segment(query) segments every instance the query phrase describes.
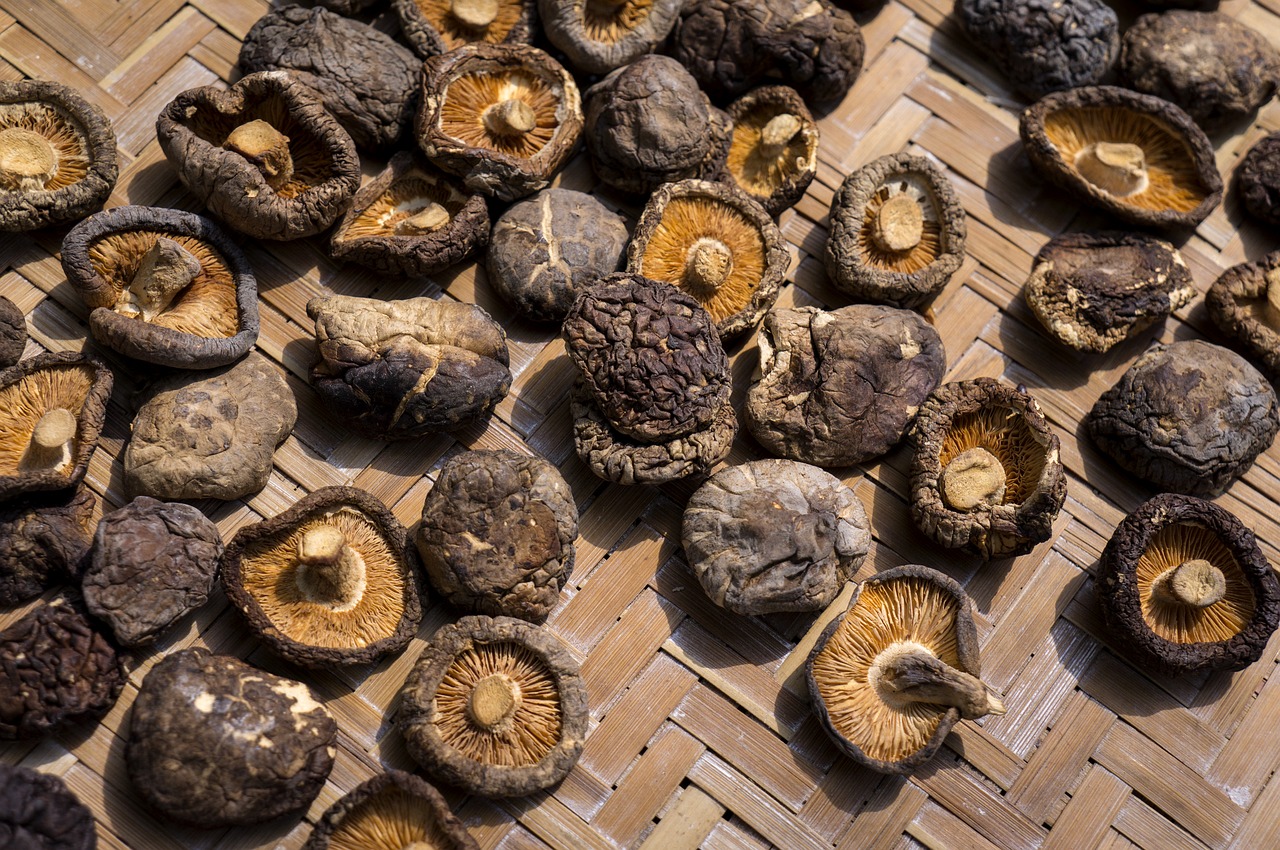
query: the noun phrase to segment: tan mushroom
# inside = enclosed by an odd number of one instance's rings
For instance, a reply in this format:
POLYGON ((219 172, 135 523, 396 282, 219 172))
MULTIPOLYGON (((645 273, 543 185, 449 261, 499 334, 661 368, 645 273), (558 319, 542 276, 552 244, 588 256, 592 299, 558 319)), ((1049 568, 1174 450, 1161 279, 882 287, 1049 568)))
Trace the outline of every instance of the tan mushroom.
POLYGON ((450 810, 447 802, 435 788, 415 775, 392 769, 362 783, 331 806, 318 821, 303 850, 478 850, 478 846, 461 822, 450 810))
POLYGON ((1135 574, 1142 605, 1143 618, 1154 633, 1167 640, 1179 643, 1196 643, 1225 641, 1240 633, 1253 617, 1255 606, 1253 594, 1231 551, 1214 532, 1202 526, 1187 523, 1167 525, 1154 535, 1137 561, 1135 574))
POLYGON ((800 200, 816 173, 819 136, 818 126, 798 93, 786 86, 768 86, 750 92, 728 107, 733 123, 733 135, 725 167, 726 176, 740 189, 761 204, 771 215, 776 216, 800 200))
POLYGON ((528 41, 531 29, 532 0, 395 0, 395 8, 401 19, 406 37, 419 55, 425 57, 449 51, 474 42, 499 43, 510 41, 528 41))
POLYGON ((472 147, 484 148, 522 157, 534 157, 551 139, 557 126, 556 115, 558 100, 555 92, 542 79, 531 74, 515 71, 506 73, 481 73, 464 75, 451 83, 441 110, 441 129, 472 147))

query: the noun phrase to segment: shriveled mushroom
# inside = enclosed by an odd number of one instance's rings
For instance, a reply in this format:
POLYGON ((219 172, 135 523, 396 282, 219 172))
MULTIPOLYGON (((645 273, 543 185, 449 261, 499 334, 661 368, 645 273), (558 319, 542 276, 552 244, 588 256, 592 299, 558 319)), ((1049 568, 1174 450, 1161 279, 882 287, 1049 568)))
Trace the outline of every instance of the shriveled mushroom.
POLYGON ((1273 225, 1280 224, 1280 131, 1263 137, 1253 145, 1242 160, 1236 172, 1236 184, 1238 193, 1248 213, 1260 221, 1273 225))
POLYGON ((392 5, 400 20, 402 32, 417 54, 426 59, 475 43, 526 43, 532 41, 537 22, 537 0, 393 0, 392 5))
POLYGON ((86 567, 92 547, 92 516, 97 500, 89 488, 83 487, 37 495, 0 506, 0 606, 14 606, 40 595, 47 588, 61 582, 78 580, 86 567))
POLYGON ((447 802, 433 786, 412 774, 397 770, 388 770, 360 784, 328 808, 320 818, 302 850, 479 850, 479 846, 460 820, 450 810, 447 802))
POLYGON ((682 7, 682 0, 538 0, 539 14, 548 40, 568 57, 573 66, 582 73, 604 74, 623 66, 652 51, 670 32, 682 7))
POLYGON ((1273 380, 1280 376, 1280 252, 1273 252, 1255 261, 1238 264, 1223 272, 1206 293, 1205 306, 1217 327, 1237 342, 1255 363, 1259 364, 1273 380))
POLYGON ((765 86, 752 91, 732 103, 728 111, 733 123, 733 133, 722 179, 729 182, 761 204, 770 215, 776 217, 801 199, 816 174, 819 128, 799 94, 788 86, 765 86))
POLYGON ((0 294, 0 370, 16 364, 21 358, 25 350, 27 339, 26 321, 23 312, 9 299, 0 294))
POLYGON ((6 837, 8 846, 14 850, 97 850, 97 838, 93 812, 73 794, 59 776, 15 764, 0 763, 0 837, 6 837))

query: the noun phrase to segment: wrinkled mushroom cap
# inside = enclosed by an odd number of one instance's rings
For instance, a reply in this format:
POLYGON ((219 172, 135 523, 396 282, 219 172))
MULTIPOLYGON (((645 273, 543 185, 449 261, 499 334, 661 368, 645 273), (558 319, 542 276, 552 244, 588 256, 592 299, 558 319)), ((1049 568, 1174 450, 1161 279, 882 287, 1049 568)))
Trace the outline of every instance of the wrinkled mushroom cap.
POLYGON ((302 850, 479 850, 479 846, 451 810, 446 800, 433 786, 412 774, 397 770, 388 770, 360 784, 330 806, 320 818, 302 850))
POLYGON ((53 585, 61 582, 78 580, 88 562, 93 543, 93 514, 97 499, 88 487, 81 487, 39 494, 0 505, 0 606, 14 606, 34 598, 53 585))
POLYGON ((683 5, 682 0, 538 0, 539 14, 548 40, 565 54, 578 72, 593 74, 604 74, 623 66, 650 52, 669 34, 683 5))
POLYGON ((94 814, 67 787, 63 780, 56 775, 13 764, 0 763, 0 833, 13 837, 20 847, 36 850, 95 850, 97 842, 94 814))
POLYGON ((15 364, 21 359, 26 347, 27 337, 26 321, 23 312, 8 298, 0 295, 0 369, 7 368, 15 364))
POLYGON ((1205 298, 1205 305, 1213 321, 1221 331, 1234 339, 1243 349, 1273 380, 1280 376, 1280 252, 1273 252, 1256 261, 1239 264, 1228 269, 1210 286, 1205 298))
POLYGON ((535 30, 537 0, 393 0, 392 5, 400 20, 402 32, 417 54, 425 59, 452 51, 473 43, 518 43, 531 41, 535 30))
POLYGON ((1275 132, 1261 138, 1246 154, 1236 170, 1237 192, 1249 214, 1261 221, 1272 225, 1280 224, 1280 132, 1275 132))
POLYGON ((722 179, 730 183, 761 204, 770 215, 776 217, 801 199, 816 174, 819 139, 818 126, 799 94, 787 86, 766 86, 752 91, 732 103, 728 110, 733 123, 733 133, 722 179))

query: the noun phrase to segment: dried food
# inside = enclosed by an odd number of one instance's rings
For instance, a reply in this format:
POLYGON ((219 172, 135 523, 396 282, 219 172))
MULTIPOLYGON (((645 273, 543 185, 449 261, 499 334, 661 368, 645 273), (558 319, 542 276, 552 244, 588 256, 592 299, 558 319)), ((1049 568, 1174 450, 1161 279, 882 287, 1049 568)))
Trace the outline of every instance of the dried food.
POLYGON ((393 0, 392 5, 399 18, 403 34, 418 55, 426 59, 455 50, 473 43, 526 43, 532 41, 536 28, 536 0, 393 0))
POLYGON ((453 814, 443 796, 431 785, 413 774, 397 770, 388 770, 360 784, 328 808, 320 818, 302 850, 479 850, 479 846, 460 820, 453 814))
POLYGON ((311 383, 332 413, 351 429, 370 438, 393 440, 419 437, 458 429, 489 416, 510 388, 509 357, 505 334, 500 326, 477 305, 424 297, 393 301, 341 296, 318 296, 307 303, 308 314, 315 322, 320 359, 311 369, 311 383))
POLYGON ((106 415, 106 408, 113 384, 112 372, 100 361, 72 352, 42 354, 0 371, 0 502, 39 491, 60 490, 76 486, 84 477, 106 415))
POLYGON ((183 184, 217 216, 238 231, 259 239, 288 240, 313 235, 327 229, 349 204, 360 183, 360 164, 352 139, 304 84, 282 70, 247 75, 226 90, 211 85, 182 92, 162 110, 157 120, 157 135, 161 146, 183 184))
POLYGON ((746 423, 753 437, 773 455, 822 466, 841 466, 860 463, 888 452, 903 436, 923 401, 938 385, 946 371, 946 356, 939 333, 914 312, 878 305, 854 305, 828 312, 812 307, 770 311, 759 334, 760 372, 747 394, 746 423))
POLYGON ((223 548, 222 537, 216 526, 195 507, 179 503, 166 503, 141 495, 123 507, 104 516, 96 528, 91 564, 83 576, 83 594, 89 612, 110 626, 118 643, 128 648, 150 644, 186 614, 204 605, 213 589, 223 548))
POLYGON ((146 674, 134 702, 125 753, 129 778, 138 794, 159 812, 175 822, 207 828, 256 824, 305 809, 323 787, 335 760, 337 723, 305 684, 268 673, 229 656, 214 655, 204 648, 190 648, 166 655, 146 674))
POLYGON ((1239 670, 1260 658, 1280 619, 1280 583, 1251 531, 1227 510, 1198 498, 1165 493, 1144 503, 1120 523, 1100 558, 1097 588, 1104 621, 1115 639, 1113 645, 1143 669, 1152 669, 1171 676, 1199 670, 1239 670))
POLYGON ((0 845, 15 850, 94 850, 98 847, 93 813, 72 793, 58 776, 16 765, 0 763, 0 845))
POLYGON ((770 215, 776 217, 799 201, 816 175, 819 128, 803 100, 795 90, 785 86, 765 86, 752 91, 732 103, 728 111, 733 127, 729 151, 721 177, 761 204, 770 215))
POLYGON ((595 403, 617 431, 641 441, 653 442, 684 435, 708 425, 728 399, 730 390, 727 357, 709 314, 693 297, 671 286, 627 272, 607 276, 577 297, 561 328, 570 355, 595 403))
POLYGON ((161 499, 236 499, 262 490, 271 474, 273 453, 293 429, 297 415, 296 402, 279 369, 254 351, 232 366, 205 373, 179 373, 155 382, 134 420, 123 460, 125 491, 130 497, 146 495, 161 499))
POLYGON ((771 218, 757 202, 728 185, 698 180, 687 180, 661 186, 651 197, 640 218, 628 250, 628 271, 676 286, 697 300, 710 314, 722 339, 733 338, 753 328, 775 300, 790 262, 785 241, 771 218))
POLYGON ((564 53, 579 72, 589 74, 604 74, 628 64, 653 50, 671 32, 684 0, 538 0, 538 9, 547 38, 553 45, 564 53))
POLYGON ((244 73, 285 70, 310 91, 349 134, 358 148, 378 151, 393 148, 410 133, 417 103, 421 63, 413 52, 376 28, 324 9, 287 5, 270 9, 246 34, 239 55, 239 66, 244 73))
POLYGON ((51 81, 21 80, 0 82, 0 231, 26 231, 75 220, 102 206, 113 189, 118 176, 116 138, 109 119, 100 108, 81 97, 73 88, 51 81))
POLYGON ((1085 352, 1101 353, 1158 322, 1190 302, 1198 292, 1190 273, 1179 252, 1169 243, 1143 234, 1115 231, 1065 233, 1052 239, 1038 252, 1024 290, 1025 300, 1048 333, 1066 345, 1085 352))
POLYGON ((211 220, 183 211, 154 207, 124 206, 98 213, 82 221, 68 233, 62 244, 62 265, 69 281, 90 308, 90 328, 97 341, 130 357, 150 363, 188 369, 214 368, 235 362, 255 344, 259 330, 257 284, 251 266, 240 248, 211 220))
POLYGON ((600 203, 594 196, 562 188, 549 188, 513 205, 495 222, 486 261, 489 282, 520 317, 537 322, 561 322, 577 294, 600 278, 619 269, 629 236, 624 219, 600 203))
POLYGON ((562 587, 573 569, 578 513, 570 488, 555 466, 542 459, 504 451, 467 451, 446 461, 425 501, 415 542, 433 587, 457 607, 471 612, 543 622, 558 601, 562 587))
POLYGON ((465 187, 407 151, 393 154, 386 169, 358 190, 350 207, 337 226, 330 240, 330 253, 335 259, 355 263, 378 272, 414 278, 431 276, 460 262, 482 249, 489 237, 489 214, 484 196, 465 187))
POLYGON ((1066 484, 1058 440, 1036 401, 1029 394, 989 378, 943 384, 923 404, 910 435, 915 449, 910 478, 911 512, 914 522, 925 534, 944 547, 963 549, 989 559, 1026 554, 1038 543, 1051 538, 1053 522, 1065 500, 1066 484))
POLYGON ((1276 393, 1259 371, 1234 352, 1197 339, 1154 347, 1135 362, 1119 381, 1099 398, 1085 420, 1091 438, 1123 468, 1167 491, 1200 496, 1217 496, 1250 467, 1256 457, 1270 445, 1280 427, 1276 393))
POLYGON ((1171 101, 1186 111, 1203 129, 1213 132, 1249 115, 1273 96, 1280 78, 1280 54, 1260 32, 1220 12, 1172 11, 1142 15, 1125 31, 1117 71, 1127 87, 1171 101))
POLYGON ((859 586, 846 612, 827 626, 806 661, 806 678, 820 724, 843 753, 863 766, 882 773, 909 774, 934 756, 957 721, 1006 713, 1003 703, 980 678, 980 656, 971 602, 958 582, 936 571, 920 565, 908 565, 882 572, 859 586))
POLYGON ((903 153, 880 157, 847 176, 832 201, 829 232, 824 264, 834 285, 858 298, 906 308, 921 307, 941 291, 963 261, 967 229, 964 211, 948 179, 932 161, 924 157, 903 153))
POLYGON ((585 99, 586 145, 595 174, 608 185, 623 191, 646 195, 665 183, 691 178, 713 179, 720 171, 728 154, 733 123, 726 113, 714 107, 685 68, 668 56, 646 55, 612 72, 587 90, 585 99))
POLYGON ((1260 221, 1270 224, 1280 224, 1280 131, 1261 138, 1245 155, 1237 170, 1237 189, 1247 211, 1260 221))
POLYGON ((864 561, 871 542, 868 517, 858 497, 837 478, 811 465, 788 460, 766 459, 723 468, 699 487, 689 499, 682 519, 682 542, 685 554, 709 599, 724 608, 743 615, 820 610, 830 604, 864 561))
POLYGON ((315 0, 315 4, 343 15, 355 15, 380 2, 380 0, 315 0))
POLYGON ((240 610, 253 632, 277 653, 291 662, 317 670, 337 665, 369 663, 404 648, 416 632, 422 615, 419 593, 418 563, 405 528, 379 499, 353 487, 322 487, 271 519, 241 528, 228 544, 223 559, 223 584, 230 601, 240 610))
POLYGON ((1046 179, 1087 203, 1094 205, 1128 223, 1157 227, 1187 229, 1197 225, 1221 202, 1222 186, 1212 146, 1202 130, 1179 107, 1159 98, 1109 86, 1092 86, 1047 95, 1022 112, 1019 134, 1030 162, 1046 179))
POLYGON ((588 731, 587 691, 569 648, 552 632, 515 618, 468 616, 437 631, 409 675, 403 689, 397 724, 412 757, 434 778, 485 797, 521 796, 551 787, 563 779, 577 761, 588 731))
POLYGON ((1280 376, 1280 252, 1273 252, 1256 261, 1239 264, 1227 270, 1210 286, 1205 298, 1205 304, 1212 319, 1221 331, 1234 339, 1254 362, 1259 363, 1273 380, 1280 376))
POLYGON ((64 596, 39 606, 0 633, 0 741, 42 737, 69 726, 100 718, 113 706, 125 682, 123 663, 108 640, 94 629, 76 601, 64 596))
POLYGON ((25 318, 21 310, 8 298, 0 294, 0 369, 15 365, 21 358, 25 350, 27 338, 25 318))
POLYGON ((74 489, 42 494, 0 506, 0 606, 16 605, 38 596, 46 589, 60 582, 79 578, 87 563, 92 544, 92 515, 97 500, 86 486, 74 489))
POLYGON ((583 126, 581 98, 574 79, 559 63, 537 48, 521 44, 498 45, 481 43, 465 46, 426 61, 424 68, 422 101, 415 130, 420 147, 438 167, 462 178, 467 188, 510 201, 546 187, 573 152, 583 126))
POLYGON ((1033 99, 1055 91, 1094 84, 1109 71, 1120 49, 1119 27, 1116 12, 1100 0, 961 0, 956 5, 956 14, 966 35, 984 55, 991 58, 1018 91, 1033 99))

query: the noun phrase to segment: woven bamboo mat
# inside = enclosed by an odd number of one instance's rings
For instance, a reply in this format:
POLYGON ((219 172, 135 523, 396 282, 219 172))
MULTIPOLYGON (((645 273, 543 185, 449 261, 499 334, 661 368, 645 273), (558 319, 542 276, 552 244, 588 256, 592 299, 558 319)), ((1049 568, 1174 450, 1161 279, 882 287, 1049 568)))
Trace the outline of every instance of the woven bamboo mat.
MULTIPOLYGON (((799 669, 826 616, 736 617, 709 603, 681 556, 678 520, 691 487, 622 488, 597 481, 573 455, 566 401, 572 369, 553 333, 515 321, 471 263, 431 282, 384 280, 330 263, 316 240, 247 247, 262 290, 261 352, 285 367, 299 402, 299 426, 278 452, 270 485, 249 502, 202 504, 226 537, 321 486, 349 483, 372 491, 412 525, 442 459, 465 448, 509 448, 543 455, 563 469, 582 512, 576 571, 549 625, 577 651, 590 692, 591 732, 580 764, 554 792, 504 802, 449 796, 484 848, 1005 848, 1273 848, 1279 828, 1280 677, 1273 677, 1280 637, 1244 672, 1169 680, 1147 678, 1110 649, 1096 610, 1092 574, 1115 523, 1153 492, 1115 469, 1082 438, 1079 421, 1096 398, 1154 338, 1216 337, 1199 299, 1161 327, 1101 358, 1072 355, 1042 336, 1019 294, 1033 255, 1051 234, 1100 221, 1040 184, 1020 152, 1014 99, 1005 82, 959 35, 947 0, 893 0, 862 19, 868 48, 865 71, 842 105, 822 123, 821 171, 806 199, 780 219, 793 259, 780 304, 844 305, 820 268, 828 206, 845 173, 878 156, 897 151, 927 152, 945 164, 969 215, 969 256, 931 313, 949 353, 949 381, 988 374, 1028 386, 1060 434, 1071 485, 1052 540, 1025 557, 987 565, 934 548, 912 528, 905 503, 906 451, 843 473, 872 516, 876 544, 858 579, 906 561, 937 566, 965 584, 980 612, 984 677, 1005 695, 1008 715, 959 725, 936 760, 910 779, 872 774, 839 757, 811 716, 799 669), (425 294, 479 303, 508 327, 515 385, 491 422, 450 437, 392 446, 352 437, 325 415, 305 379, 314 351, 304 303, 328 290, 390 299, 425 294)), ((288 667, 259 647, 220 595, 147 654, 132 656, 129 686, 99 727, 0 748, 0 758, 59 774, 96 814, 103 848, 298 848, 323 809, 382 765, 413 768, 391 721, 396 692, 428 635, 456 615, 435 603, 410 650, 375 667, 310 674, 288 667), (211 833, 177 828, 151 817, 128 785, 122 752, 130 707, 144 674, 164 652, 199 644, 309 682, 339 719, 342 731, 336 768, 304 819, 211 833)), ((120 143, 121 179, 110 202, 198 208, 177 182, 154 138, 155 113, 182 89, 233 79, 240 39, 268 5, 260 0, 0 0, 0 78, 52 78, 78 87, 112 117, 120 143)), ((128 437, 134 391, 146 370, 87 343, 86 310, 64 279, 56 255, 62 232, 0 236, 0 290, 27 312, 29 350, 94 350, 116 369, 116 391, 88 481, 108 511, 123 503, 118 457, 128 437)), ((1183 246, 1199 288, 1204 291, 1223 268, 1276 248, 1276 238, 1243 220, 1233 194, 1183 246)), ((1274 447, 1218 501, 1256 530, 1273 562, 1280 556, 1280 447, 1274 447)), ((1257 138, 1280 127, 1280 106, 1272 102, 1251 126, 1215 140, 1224 176, 1257 138)), ((1224 0, 1222 8, 1280 43, 1280 0, 1224 0)), ((734 355, 735 399, 740 405, 757 356, 750 342, 734 355)), ((580 156, 557 182, 592 191, 591 170, 580 156)), ((735 443, 731 464, 761 456, 745 434, 735 443)), ((636 202, 605 192, 602 199, 635 219, 636 202)), ((0 628, 26 612, 0 612, 0 628)))

